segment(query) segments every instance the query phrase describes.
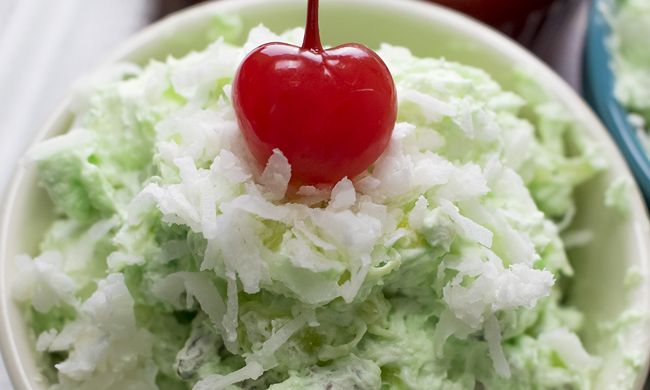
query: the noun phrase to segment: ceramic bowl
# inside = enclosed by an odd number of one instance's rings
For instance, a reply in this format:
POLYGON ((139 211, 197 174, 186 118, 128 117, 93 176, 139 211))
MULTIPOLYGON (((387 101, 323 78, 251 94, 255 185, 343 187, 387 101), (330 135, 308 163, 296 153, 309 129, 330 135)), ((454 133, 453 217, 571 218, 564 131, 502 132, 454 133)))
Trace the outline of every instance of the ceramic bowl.
MULTIPOLYGON (((423 2, 411 0, 322 0, 321 21, 324 42, 332 44, 356 41, 375 47, 384 42, 408 47, 417 55, 443 57, 485 69, 507 88, 513 85, 515 70, 523 68, 533 74, 549 93, 575 116, 586 134, 601 145, 603 155, 611 162, 609 170, 580 188, 576 192, 578 211, 574 224, 577 229, 588 227, 595 237, 590 244, 570 253, 576 273, 568 299, 585 314, 585 328, 582 336, 587 348, 604 360, 596 379, 598 389, 617 389, 620 378, 629 372, 625 353, 636 355, 637 369, 631 373, 639 390, 645 377, 650 346, 647 322, 634 323, 621 332, 603 333, 599 326, 602 322, 615 320, 631 310, 646 313, 650 307, 650 282, 647 277, 650 263, 649 243, 650 231, 644 203, 623 158, 603 126, 579 96, 551 70, 518 45, 493 30, 452 11, 423 2), (629 198, 630 218, 621 218, 614 210, 604 207, 604 193, 614 178, 627 178, 632 184, 629 198), (630 271, 642 277, 633 289, 627 282, 630 271)), ((43 190, 38 187, 33 167, 24 166, 17 171, 4 200, 0 222, 0 340, 6 365, 16 389, 46 389, 36 363, 33 339, 10 292, 15 256, 22 253, 36 254, 38 241, 53 218, 51 204, 43 190)), ((221 0, 186 10, 153 25, 127 41, 107 63, 123 60, 143 63, 152 58, 163 58, 170 54, 180 55, 207 45, 206 30, 216 14, 239 15, 245 31, 262 22, 276 32, 304 24, 305 0, 221 0)), ((67 131, 71 118, 68 99, 35 138, 34 143, 67 131)))

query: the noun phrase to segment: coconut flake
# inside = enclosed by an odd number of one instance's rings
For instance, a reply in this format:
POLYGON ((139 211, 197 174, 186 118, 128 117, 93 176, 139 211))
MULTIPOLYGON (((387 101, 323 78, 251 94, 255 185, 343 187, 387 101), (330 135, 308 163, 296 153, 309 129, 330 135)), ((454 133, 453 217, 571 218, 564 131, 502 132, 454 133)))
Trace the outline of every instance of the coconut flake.
POLYGON ((252 361, 242 368, 226 375, 211 375, 201 380, 194 385, 193 390, 221 390, 231 385, 250 379, 257 379, 264 373, 264 369, 260 363, 252 361))
POLYGON ((333 210, 340 210, 347 209, 351 207, 355 204, 356 200, 356 191, 352 182, 346 177, 338 182, 334 187, 331 194, 331 199, 328 207, 333 210))
POLYGON ((45 252, 33 259, 26 255, 18 256, 16 261, 18 269, 13 285, 13 296, 20 301, 30 301, 35 309, 42 313, 46 313, 54 307, 62 304, 75 305, 77 300, 74 295, 77 288, 75 282, 63 272, 63 257, 61 253, 56 251, 45 252))
POLYGON ((496 372, 503 378, 511 378, 511 372, 509 364, 505 357, 502 345, 501 344, 501 336, 499 324, 495 316, 490 316, 486 322, 484 335, 489 347, 489 354, 492 360, 496 372))
POLYGON ((268 199, 273 200, 280 200, 284 198, 286 193, 291 176, 291 166, 286 158, 279 149, 274 149, 260 178, 260 183, 265 190, 268 199))

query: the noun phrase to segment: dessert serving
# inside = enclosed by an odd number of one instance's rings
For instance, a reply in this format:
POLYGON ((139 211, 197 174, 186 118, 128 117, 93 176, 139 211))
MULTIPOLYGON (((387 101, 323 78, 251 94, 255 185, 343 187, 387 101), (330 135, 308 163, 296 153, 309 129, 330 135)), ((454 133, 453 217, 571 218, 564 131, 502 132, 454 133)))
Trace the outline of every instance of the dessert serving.
POLYGON ((629 119, 636 129, 639 138, 646 150, 650 150, 650 139, 648 135, 648 121, 650 121, 650 48, 641 36, 646 36, 650 29, 650 3, 643 0, 628 0, 609 3, 601 2, 612 28, 612 33, 609 39, 609 47, 612 53, 612 66, 615 76, 615 93, 620 102, 628 109, 630 114, 629 119))
MULTIPOLYGON (((582 335, 583 313, 567 298, 575 275, 566 249, 590 241, 582 232, 569 232, 577 207, 573 190, 606 170, 609 162, 567 109, 522 71, 517 88, 505 89, 485 70, 440 58, 417 57, 407 48, 383 43, 374 51, 357 43, 325 48, 318 37, 317 1, 311 0, 307 27, 276 33, 261 25, 250 30, 243 47, 218 38, 205 49, 141 66, 122 63, 74 97, 74 119, 67 132, 38 144, 28 154, 57 214, 36 252, 19 256, 12 291, 32 334, 43 374, 53 389, 523 389, 591 389, 604 361, 586 349, 582 335)), ((223 17, 215 21, 224 37, 239 26, 235 19, 223 17)), ((614 186, 610 204, 619 207, 627 201, 625 190, 614 186)))

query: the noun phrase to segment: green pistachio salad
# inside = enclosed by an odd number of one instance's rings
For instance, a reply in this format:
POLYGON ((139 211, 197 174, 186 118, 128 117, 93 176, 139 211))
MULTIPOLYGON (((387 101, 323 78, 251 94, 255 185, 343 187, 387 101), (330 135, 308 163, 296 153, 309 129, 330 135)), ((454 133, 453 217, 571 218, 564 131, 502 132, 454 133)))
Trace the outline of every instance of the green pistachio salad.
POLYGON ((650 34, 650 0, 615 0, 613 4, 603 3, 613 31, 609 43, 613 56, 612 64, 616 78, 615 91, 616 96, 620 101, 630 112, 630 121, 637 130, 640 138, 647 150, 650 151, 650 44, 647 38, 650 34))
POLYGON ((121 65, 76 96, 74 119, 68 133, 43 142, 29 153, 57 213, 35 256, 19 256, 14 295, 24 308, 44 374, 54 389, 250 389, 295 390, 398 389, 588 389, 601 362, 585 350, 579 337, 583 315, 564 302, 573 271, 560 235, 575 214, 572 191, 607 165, 591 142, 582 138, 579 127, 563 107, 522 75, 519 91, 506 91, 483 70, 441 59, 417 58, 405 48, 383 45, 377 52, 391 70, 398 93, 398 118, 388 149, 364 174, 330 185, 296 186, 290 181, 292 168, 280 150, 276 150, 265 166, 259 166, 244 142, 231 101, 232 78, 246 53, 268 41, 302 42, 302 28, 277 35, 262 26, 252 29, 243 48, 218 39, 202 51, 141 66, 121 65))

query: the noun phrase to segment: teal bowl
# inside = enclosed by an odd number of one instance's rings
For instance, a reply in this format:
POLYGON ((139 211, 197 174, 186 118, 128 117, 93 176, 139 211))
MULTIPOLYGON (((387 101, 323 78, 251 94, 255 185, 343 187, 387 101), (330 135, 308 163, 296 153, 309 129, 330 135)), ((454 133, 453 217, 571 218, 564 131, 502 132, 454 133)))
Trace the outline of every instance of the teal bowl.
POLYGON ((583 63, 583 87, 585 98, 600 117, 622 152, 636 179, 644 195, 646 202, 650 201, 650 159, 647 152, 639 139, 635 127, 628 121, 628 112, 619 102, 614 93, 615 79, 611 65, 611 54, 607 42, 611 29, 601 9, 601 5, 608 0, 595 0, 590 8, 589 23, 585 45, 585 53, 583 63))

